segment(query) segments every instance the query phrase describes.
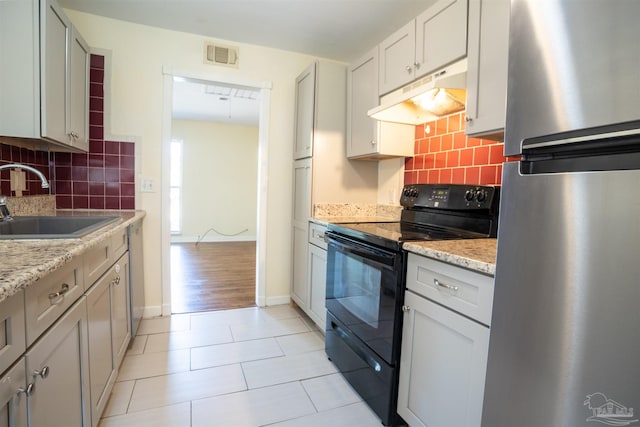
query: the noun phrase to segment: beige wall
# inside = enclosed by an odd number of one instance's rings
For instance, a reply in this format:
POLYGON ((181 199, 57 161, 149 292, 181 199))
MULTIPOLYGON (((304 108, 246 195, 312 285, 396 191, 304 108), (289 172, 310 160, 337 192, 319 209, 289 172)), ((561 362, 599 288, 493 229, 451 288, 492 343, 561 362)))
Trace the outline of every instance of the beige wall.
POLYGON ((257 206, 258 127, 198 121, 172 120, 172 138, 183 141, 183 161, 184 167, 182 177, 183 190, 182 235, 172 236, 172 241, 196 241, 198 236, 202 236, 211 228, 216 229, 206 234, 204 241, 249 240, 256 240, 257 206))
MULTIPOLYGON (((272 83, 270 103, 268 161, 267 206, 266 254, 265 271, 266 301, 284 301, 289 294, 291 247, 291 176, 295 78, 314 58, 301 54, 230 42, 225 43, 240 46, 238 69, 203 65, 203 42, 209 38, 197 35, 159 29, 100 17, 71 10, 66 11, 71 20, 92 47, 111 51, 110 94, 105 94, 110 100, 110 122, 105 124, 105 134, 110 135, 123 135, 135 137, 140 143, 141 162, 140 171, 143 176, 154 179, 158 188, 161 182, 163 95, 163 66, 170 66, 195 73, 211 75, 213 80, 240 79, 272 83)), ((148 309, 160 308, 162 302, 161 251, 161 192, 142 193, 138 206, 148 212, 144 223, 145 279, 146 303, 148 309)))

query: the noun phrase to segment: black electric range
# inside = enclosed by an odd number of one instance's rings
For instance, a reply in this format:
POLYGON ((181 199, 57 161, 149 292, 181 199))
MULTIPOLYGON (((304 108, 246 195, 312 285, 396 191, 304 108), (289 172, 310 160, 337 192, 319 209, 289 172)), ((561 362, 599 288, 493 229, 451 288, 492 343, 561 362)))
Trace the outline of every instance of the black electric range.
POLYGON ((400 221, 390 222, 330 223, 327 229, 332 232, 393 250, 400 250, 405 241, 423 241, 495 237, 497 232, 500 186, 474 186, 454 184, 416 184, 403 187, 400 203, 403 208, 400 221))
POLYGON ((497 230, 499 187, 491 186, 447 185, 420 184, 404 186, 400 202, 403 207, 400 222, 372 222, 329 224, 325 237, 328 243, 327 260, 326 293, 327 320, 325 346, 326 353, 341 373, 387 426, 397 426, 405 424, 396 411, 402 327, 402 306, 404 298, 407 253, 402 248, 405 242, 496 237, 497 230))

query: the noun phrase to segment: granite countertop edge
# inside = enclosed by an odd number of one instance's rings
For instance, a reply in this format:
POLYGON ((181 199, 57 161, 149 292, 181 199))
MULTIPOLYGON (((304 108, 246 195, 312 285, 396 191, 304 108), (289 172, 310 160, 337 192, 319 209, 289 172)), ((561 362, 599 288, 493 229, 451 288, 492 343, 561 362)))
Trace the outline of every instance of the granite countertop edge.
POLYGON ((497 247, 497 239, 493 238, 487 239, 474 239, 421 242, 407 242, 402 247, 409 252, 458 266, 480 273, 492 276, 495 276, 495 263, 497 247))
POLYGON ((13 240, 0 240, 0 251, 3 261, 0 265, 0 303, 14 295, 21 290, 34 284, 44 277, 52 273, 89 249, 94 247, 129 225, 146 216, 146 212, 141 210, 131 211, 91 210, 84 211, 62 210, 57 210, 54 215, 93 216, 120 216, 118 220, 80 238, 68 239, 35 239, 13 240))

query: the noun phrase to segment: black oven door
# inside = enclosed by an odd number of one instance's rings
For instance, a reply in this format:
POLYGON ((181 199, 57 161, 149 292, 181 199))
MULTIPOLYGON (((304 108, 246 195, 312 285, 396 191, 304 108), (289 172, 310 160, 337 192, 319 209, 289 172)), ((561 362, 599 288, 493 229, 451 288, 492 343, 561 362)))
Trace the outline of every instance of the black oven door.
POLYGON ((402 288, 404 280, 404 255, 403 251, 393 252, 339 235, 327 231, 328 250, 327 257, 326 305, 328 311, 381 358, 393 365, 398 361, 401 320, 400 312, 403 296, 402 288))

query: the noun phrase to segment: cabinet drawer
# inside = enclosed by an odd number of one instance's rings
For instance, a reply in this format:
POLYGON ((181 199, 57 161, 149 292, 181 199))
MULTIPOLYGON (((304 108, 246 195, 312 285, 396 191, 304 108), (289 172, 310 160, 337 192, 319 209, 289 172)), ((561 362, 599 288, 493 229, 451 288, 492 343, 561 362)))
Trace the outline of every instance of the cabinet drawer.
POLYGON ((96 246, 90 249, 83 254, 84 264, 84 281, 87 289, 107 270, 112 263, 112 258, 110 258, 111 244, 112 239, 105 239, 96 246))
POLYGON ((84 293, 83 267, 80 259, 74 258, 70 263, 55 271, 41 281, 30 286, 25 289, 26 327, 27 346, 29 346, 84 293))
POLYGON ((4 301, 0 305, 0 372, 4 372, 12 363, 20 357, 26 348, 25 339, 24 295, 24 291, 20 290, 19 292, 4 301))
POLYGON ((110 246, 111 245, 110 251, 111 263, 116 262, 128 249, 128 243, 127 228, 125 227, 116 232, 111 238, 110 246))
POLYGON ((409 253, 407 268, 407 288, 418 294, 430 299, 478 321, 486 325, 490 325, 494 284, 494 277, 487 276, 432 259, 409 253))
POLYGON ((327 244, 324 239, 325 232, 328 230, 326 226, 310 222, 309 225, 309 243, 319 247, 326 250, 327 248, 327 244))

